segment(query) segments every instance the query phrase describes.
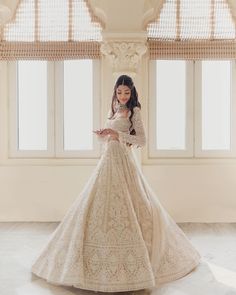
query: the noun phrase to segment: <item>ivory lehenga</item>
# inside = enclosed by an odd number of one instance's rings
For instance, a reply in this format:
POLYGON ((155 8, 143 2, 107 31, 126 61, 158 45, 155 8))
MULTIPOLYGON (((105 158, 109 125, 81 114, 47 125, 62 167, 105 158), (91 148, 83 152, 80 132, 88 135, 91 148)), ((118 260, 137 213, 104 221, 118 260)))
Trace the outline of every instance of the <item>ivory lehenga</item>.
POLYGON ((129 135, 130 120, 126 117, 117 117, 106 121, 105 127, 115 129, 119 134, 119 140, 100 139, 103 145, 103 153, 97 165, 88 181, 56 229, 52 234, 33 263, 31 269, 33 273, 53 284, 71 286, 83 289, 107 292, 114 292, 134 290, 149 288, 181 278, 193 270, 199 263, 201 258, 199 253, 193 246, 187 237, 162 206, 139 168, 131 147, 127 146, 125 142, 132 143, 133 147, 143 146, 147 143, 139 107, 135 107, 132 120, 136 135, 129 135))

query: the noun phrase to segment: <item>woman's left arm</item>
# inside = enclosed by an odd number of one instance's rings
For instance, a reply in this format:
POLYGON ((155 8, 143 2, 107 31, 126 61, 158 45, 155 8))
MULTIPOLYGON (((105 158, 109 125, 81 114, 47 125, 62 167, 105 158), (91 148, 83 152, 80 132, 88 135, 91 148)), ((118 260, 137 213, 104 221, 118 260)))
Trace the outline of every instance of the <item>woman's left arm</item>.
POLYGON ((136 107, 132 110, 134 110, 133 119, 132 117, 133 125, 134 130, 135 128, 136 134, 134 135, 128 134, 124 132, 120 131, 117 131, 119 136, 118 138, 120 142, 125 143, 130 143, 135 146, 138 147, 140 147, 145 146, 146 142, 146 137, 144 128, 141 115, 141 111, 139 107, 136 107))

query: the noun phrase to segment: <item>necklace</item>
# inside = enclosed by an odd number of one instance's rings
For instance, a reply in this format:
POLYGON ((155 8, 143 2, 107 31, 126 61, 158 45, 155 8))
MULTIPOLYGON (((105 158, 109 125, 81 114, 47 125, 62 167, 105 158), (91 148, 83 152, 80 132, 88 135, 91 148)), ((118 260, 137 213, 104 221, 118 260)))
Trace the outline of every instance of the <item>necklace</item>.
POLYGON ((123 104, 119 103, 118 106, 117 110, 127 110, 128 108, 126 104, 123 104))

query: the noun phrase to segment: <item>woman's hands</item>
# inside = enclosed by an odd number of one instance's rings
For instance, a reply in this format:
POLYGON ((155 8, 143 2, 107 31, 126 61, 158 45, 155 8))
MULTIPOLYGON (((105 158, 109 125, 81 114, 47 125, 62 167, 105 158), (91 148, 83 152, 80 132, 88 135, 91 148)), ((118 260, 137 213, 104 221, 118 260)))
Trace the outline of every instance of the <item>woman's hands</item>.
POLYGON ((118 132, 114 130, 109 128, 104 128, 106 129, 102 129, 93 131, 95 133, 99 136, 104 137, 108 135, 109 135, 109 138, 115 140, 119 141, 119 136, 118 132))

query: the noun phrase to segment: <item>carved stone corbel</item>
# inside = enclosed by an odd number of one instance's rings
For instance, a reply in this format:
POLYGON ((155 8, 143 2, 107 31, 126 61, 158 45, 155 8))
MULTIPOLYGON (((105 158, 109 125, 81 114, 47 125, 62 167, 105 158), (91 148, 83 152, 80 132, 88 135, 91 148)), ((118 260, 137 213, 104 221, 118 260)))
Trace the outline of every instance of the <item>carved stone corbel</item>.
POLYGON ((127 74, 133 77, 136 75, 138 69, 139 63, 143 54, 147 51, 147 46, 145 43, 137 42, 125 42, 123 41, 119 42, 113 41, 111 42, 104 42, 101 46, 101 51, 110 61, 112 66, 112 70, 114 75, 127 74))

